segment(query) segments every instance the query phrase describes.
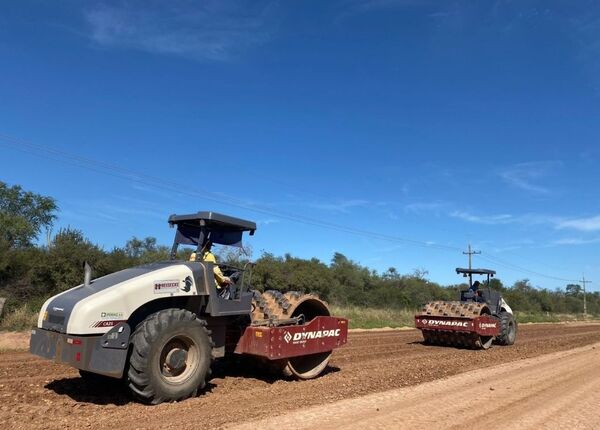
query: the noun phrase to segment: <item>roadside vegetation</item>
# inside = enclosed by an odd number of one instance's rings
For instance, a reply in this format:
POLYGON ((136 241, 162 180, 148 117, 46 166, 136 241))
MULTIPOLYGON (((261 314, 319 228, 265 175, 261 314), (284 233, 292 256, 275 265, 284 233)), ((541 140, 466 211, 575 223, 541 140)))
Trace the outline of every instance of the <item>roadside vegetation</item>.
MULTIPOLYGON (((35 325, 36 314, 47 297, 82 283, 84 260, 92 265, 96 277, 137 265, 168 258, 169 247, 157 244, 156 238, 131 238, 121 247, 105 250, 86 238, 81 231, 72 228, 62 229, 52 236, 46 234, 57 218, 57 204, 53 198, 39 195, 0 182, 0 297, 8 298, 0 322, 0 330, 26 329, 35 325), (47 238, 42 245, 39 241, 40 235, 47 238)), ((381 274, 349 259, 341 253, 335 253, 329 263, 315 259, 301 259, 288 254, 281 256, 265 253, 256 260, 252 275, 252 286, 260 290, 275 289, 317 293, 334 307, 335 313, 350 318, 352 327, 366 328, 412 326, 414 312, 429 300, 446 300, 455 298, 464 284, 443 286, 427 279, 428 271, 420 269, 404 275, 392 266, 381 274)), ((581 286, 572 284, 552 289, 534 286, 525 278, 507 287, 500 279, 493 279, 491 287, 501 291, 521 322, 538 322, 580 319, 584 301, 581 286)), ((588 314, 600 316, 600 292, 594 292, 587 295, 588 314)), ((245 263, 236 253, 225 253, 219 256, 220 262, 245 263)), ((178 257, 184 259, 188 255, 183 251, 178 257)))

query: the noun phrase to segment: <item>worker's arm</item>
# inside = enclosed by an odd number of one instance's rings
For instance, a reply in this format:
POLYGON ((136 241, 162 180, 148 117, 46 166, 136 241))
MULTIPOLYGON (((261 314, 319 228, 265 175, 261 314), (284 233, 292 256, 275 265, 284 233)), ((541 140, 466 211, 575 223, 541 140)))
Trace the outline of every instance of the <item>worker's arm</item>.
POLYGON ((215 257, 212 253, 208 252, 204 254, 203 261, 208 262, 213 264, 213 269, 216 281, 219 285, 231 283, 230 279, 224 275, 218 266, 215 257))

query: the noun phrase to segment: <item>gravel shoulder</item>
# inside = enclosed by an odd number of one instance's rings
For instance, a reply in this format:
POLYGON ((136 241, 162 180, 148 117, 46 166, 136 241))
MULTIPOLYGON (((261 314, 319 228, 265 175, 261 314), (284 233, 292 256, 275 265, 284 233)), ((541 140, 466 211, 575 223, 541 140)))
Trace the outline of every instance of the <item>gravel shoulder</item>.
POLYGON ((29 346, 30 331, 8 332, 4 331, 0 331, 0 352, 28 350, 29 346))

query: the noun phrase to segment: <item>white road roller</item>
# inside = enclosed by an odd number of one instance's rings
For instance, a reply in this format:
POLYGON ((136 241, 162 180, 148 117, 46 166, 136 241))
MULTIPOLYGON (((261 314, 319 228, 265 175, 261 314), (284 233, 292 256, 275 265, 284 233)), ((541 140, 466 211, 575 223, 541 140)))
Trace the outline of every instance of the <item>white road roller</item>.
POLYGON ((232 354, 250 355, 291 377, 306 379, 318 376, 326 367, 333 349, 346 344, 348 324, 346 319, 331 316, 327 304, 314 295, 294 292, 268 291, 261 293, 250 288, 250 265, 242 268, 221 265, 221 270, 235 282, 230 286, 219 288, 215 281, 213 263, 175 260, 179 245, 195 246, 196 256, 201 256, 207 243, 241 247, 243 233, 255 234, 256 224, 252 222, 212 212, 199 212, 191 215, 171 215, 168 223, 177 230, 170 260, 130 268, 92 280, 90 267, 86 265, 84 283, 48 299, 42 307, 36 329, 32 330, 30 349, 33 354, 76 367, 83 377, 92 378, 102 375, 123 380, 138 400, 153 404, 184 399, 195 395, 205 386, 213 360, 232 354))

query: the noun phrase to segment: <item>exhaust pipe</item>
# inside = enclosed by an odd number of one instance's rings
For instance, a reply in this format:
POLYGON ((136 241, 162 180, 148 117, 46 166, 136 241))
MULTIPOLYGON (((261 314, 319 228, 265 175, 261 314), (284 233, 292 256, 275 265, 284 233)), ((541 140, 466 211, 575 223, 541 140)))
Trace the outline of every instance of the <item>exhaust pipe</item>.
POLYGON ((92 273, 92 269, 90 265, 89 265, 87 261, 85 261, 84 264, 84 285, 85 287, 89 287, 91 282, 92 273))

